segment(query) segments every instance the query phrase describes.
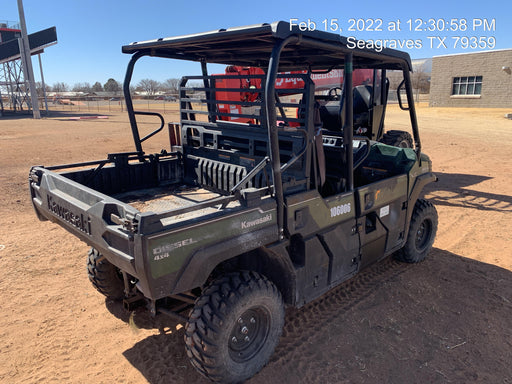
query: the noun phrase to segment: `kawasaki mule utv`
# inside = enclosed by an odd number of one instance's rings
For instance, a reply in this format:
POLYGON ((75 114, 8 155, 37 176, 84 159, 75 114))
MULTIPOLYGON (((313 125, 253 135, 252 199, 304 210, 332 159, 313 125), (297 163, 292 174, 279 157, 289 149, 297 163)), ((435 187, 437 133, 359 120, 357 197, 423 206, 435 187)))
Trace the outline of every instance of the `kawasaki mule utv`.
POLYGON ((421 262, 430 251, 437 231, 437 212, 431 203, 419 197, 425 185, 435 180, 430 159, 422 153, 411 86, 409 54, 393 50, 349 49, 343 36, 319 31, 300 31, 284 21, 135 43, 122 47, 123 53, 132 54, 125 77, 124 91, 135 148, 134 152, 109 154, 106 159, 51 167, 36 166, 30 170, 30 191, 38 219, 54 221, 92 247, 88 259, 89 278, 96 289, 109 298, 123 301, 128 310, 141 303, 154 315, 166 314, 186 323, 184 337, 189 358, 200 373, 217 382, 240 382, 254 375, 267 363, 280 337, 284 321, 285 306, 303 306, 375 262, 391 254, 406 262, 421 262), (182 77, 179 92, 180 122, 168 124, 169 137, 158 154, 145 154, 143 144, 165 128, 164 117, 156 112, 135 111, 130 92, 130 82, 136 61, 146 56, 198 62, 200 75, 182 77), (390 70, 402 71, 406 100, 400 104, 409 116, 415 149, 390 146, 376 141, 381 135, 388 90, 385 74, 390 70), (343 81, 328 92, 316 91, 313 77, 329 76, 334 71, 343 71, 343 81), (158 117, 161 126, 142 138, 136 121, 139 114, 158 117), (239 68, 220 75, 210 75, 207 68, 215 63, 239 68), (367 82, 353 86, 353 72, 359 69, 371 70, 367 82))

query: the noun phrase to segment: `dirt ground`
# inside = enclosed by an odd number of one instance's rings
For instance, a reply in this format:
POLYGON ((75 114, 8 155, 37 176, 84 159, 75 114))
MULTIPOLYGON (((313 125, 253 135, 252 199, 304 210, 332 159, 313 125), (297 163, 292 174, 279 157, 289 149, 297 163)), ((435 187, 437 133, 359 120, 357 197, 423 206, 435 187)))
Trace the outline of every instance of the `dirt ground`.
MULTIPOLYGON (((388 258, 300 310, 288 309, 283 335, 270 363, 248 383, 512 383, 512 235, 512 121, 502 117, 512 110, 429 108, 421 105, 418 114, 423 150, 432 157, 439 182, 429 186, 426 193, 438 209, 440 224, 434 248, 427 260, 417 265, 405 265, 388 258)), ((29 199, 27 177, 31 164, 52 165, 105 158, 106 153, 133 150, 127 115, 105 112, 109 119, 69 120, 71 113, 54 113, 53 117, 37 120, 7 117, 0 118, 0 269, 0 383, 207 383, 189 364, 184 350, 183 325, 165 318, 153 319, 143 312, 128 313, 119 304, 107 301, 89 283, 85 267, 87 246, 56 225, 37 221, 29 199)), ((387 114, 387 129, 408 129, 408 114, 391 105, 387 114)), ((150 144, 157 151, 161 146, 156 136, 150 144)), ((167 121, 177 117, 167 112, 167 121)), ((151 130, 148 122, 143 129, 151 130)))

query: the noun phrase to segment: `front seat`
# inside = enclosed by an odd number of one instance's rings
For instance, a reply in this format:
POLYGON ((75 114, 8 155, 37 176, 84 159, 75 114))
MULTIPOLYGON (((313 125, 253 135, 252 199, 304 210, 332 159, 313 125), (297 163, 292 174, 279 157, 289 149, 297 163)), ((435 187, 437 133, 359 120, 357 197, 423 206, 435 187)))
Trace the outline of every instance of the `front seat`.
MULTIPOLYGON (((368 128, 370 115, 369 110, 370 110, 373 88, 368 85, 359 85, 353 88, 353 109, 354 129, 363 126, 368 128)), ((329 101, 323 105, 319 109, 324 129, 331 131, 342 131, 343 127, 344 103, 344 91, 338 101, 336 100, 329 101)))

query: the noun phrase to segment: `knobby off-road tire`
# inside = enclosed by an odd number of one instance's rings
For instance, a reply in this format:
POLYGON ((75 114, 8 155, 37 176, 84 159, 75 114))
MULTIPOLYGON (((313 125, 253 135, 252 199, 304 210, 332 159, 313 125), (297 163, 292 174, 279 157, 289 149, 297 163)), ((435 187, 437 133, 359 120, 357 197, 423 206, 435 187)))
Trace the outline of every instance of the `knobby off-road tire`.
POLYGON ((386 132, 383 136, 380 141, 385 144, 397 147, 404 148, 413 148, 413 141, 412 137, 408 132, 397 130, 391 130, 386 132))
POLYGON ((412 263, 416 263, 424 260, 427 255, 430 251, 434 242, 438 225, 438 215, 436 210, 432 203, 424 199, 418 199, 415 205, 410 224, 408 234, 405 245, 396 255, 397 259, 404 262, 412 263))
POLYGON ((186 350, 192 364, 201 374, 213 381, 225 383, 239 383, 253 376, 267 363, 279 340, 284 322, 284 307, 282 297, 276 286, 265 277, 255 272, 243 271, 224 275, 213 281, 196 301, 195 306, 186 325, 185 336, 186 350))
POLYGON ((124 298, 124 284, 122 275, 119 269, 108 261, 104 256, 95 249, 91 248, 88 253, 87 266, 89 280, 97 290, 108 298, 114 300, 120 300, 124 298))

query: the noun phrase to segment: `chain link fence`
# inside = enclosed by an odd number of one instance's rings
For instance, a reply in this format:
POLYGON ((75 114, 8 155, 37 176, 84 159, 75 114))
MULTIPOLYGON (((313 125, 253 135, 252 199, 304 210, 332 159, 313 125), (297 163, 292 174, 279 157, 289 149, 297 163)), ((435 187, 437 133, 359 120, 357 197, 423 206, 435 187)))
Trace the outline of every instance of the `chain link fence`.
MULTIPOLYGON (((126 112, 126 104, 124 98, 116 97, 106 99, 95 97, 78 97, 68 98, 64 97, 54 98, 49 97, 45 102, 45 98, 39 98, 39 108, 44 116, 46 108, 51 115, 51 111, 74 112, 105 114, 116 112, 126 112)), ((133 99, 134 110, 142 111, 153 111, 163 113, 168 113, 177 112, 179 108, 179 104, 175 98, 161 99, 157 98, 149 99, 139 99, 133 99)), ((2 96, 1 105, 1 109, 4 114, 31 114, 31 109, 26 100, 23 104, 17 103, 11 103, 8 98, 2 96)))
MULTIPOLYGON (((126 111, 126 104, 124 98, 120 97, 114 97, 106 99, 95 97, 88 97, 70 98, 60 97, 58 98, 48 98, 47 103, 49 115, 53 111, 71 112, 96 114, 121 113, 126 111)), ((134 109, 140 111, 153 111, 161 113, 178 113, 179 109, 179 104, 173 96, 172 98, 145 98, 147 99, 137 98, 133 99, 134 109)), ((10 113, 30 113, 30 109, 25 103, 20 108, 19 104, 14 110, 8 99, 2 98, 2 111, 7 114, 10 113)), ((429 103, 429 93, 422 93, 417 89, 413 91, 415 103, 429 103)), ((396 89, 390 89, 388 96, 388 104, 394 104, 399 103, 396 89)), ((46 107, 44 98, 39 98, 39 107, 44 116, 46 107)), ((404 88, 401 91, 401 100, 405 105, 407 101, 404 88)))
MULTIPOLYGON (((93 97, 89 98, 85 97, 86 98, 71 99, 61 98, 49 101, 48 102, 48 109, 50 110, 70 111, 74 112, 95 113, 122 112, 126 112, 126 104, 124 98, 120 98, 116 97, 108 99, 101 99, 93 97)), ((142 111, 156 111, 165 113, 170 112, 178 111, 178 104, 175 100, 155 99, 134 99, 133 101, 134 109, 142 111)), ((46 106, 42 105, 39 107, 43 110, 46 106)))

